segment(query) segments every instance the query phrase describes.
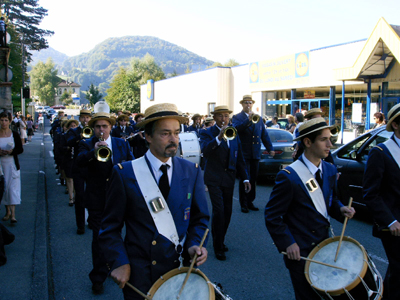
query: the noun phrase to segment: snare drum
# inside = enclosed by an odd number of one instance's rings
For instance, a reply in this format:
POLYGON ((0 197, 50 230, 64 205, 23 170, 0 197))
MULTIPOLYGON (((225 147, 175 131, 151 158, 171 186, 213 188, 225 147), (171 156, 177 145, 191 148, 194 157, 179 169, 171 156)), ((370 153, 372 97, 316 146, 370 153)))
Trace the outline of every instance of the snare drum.
POLYGON ((177 156, 192 162, 196 164, 200 164, 200 154, 201 156, 200 144, 197 135, 193 132, 183 132, 179 134, 179 136, 180 140, 176 156, 177 156))
POLYGON ((311 251, 308 258, 347 269, 347 271, 342 270, 307 261, 305 265, 305 275, 307 280, 313 289, 324 299, 360 299, 377 300, 381 299, 383 291, 383 282, 380 274, 369 256, 362 245, 355 240, 349 237, 343 237, 341 246, 336 263, 334 260, 340 237, 327 238, 311 251))
MULTIPOLYGON (((231 299, 230 297, 226 298, 224 294, 210 282, 203 272, 198 269, 193 269, 183 290, 179 299, 182 300, 191 300, 195 299, 202 300, 216 300, 231 299)), ((183 267, 181 268, 173 269, 158 279, 149 290, 148 295, 154 300, 176 299, 189 269, 188 267, 183 267)))

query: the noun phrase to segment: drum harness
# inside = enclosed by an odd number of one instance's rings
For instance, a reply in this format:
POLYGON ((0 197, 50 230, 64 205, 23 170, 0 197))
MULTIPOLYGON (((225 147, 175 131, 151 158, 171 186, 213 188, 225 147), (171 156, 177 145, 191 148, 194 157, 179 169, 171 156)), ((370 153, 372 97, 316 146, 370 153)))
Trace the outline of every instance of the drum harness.
POLYGON ((132 167, 140 189, 158 232, 172 242, 175 246, 175 250, 179 255, 180 264, 179 268, 183 267, 183 259, 182 255, 183 249, 183 245, 186 239, 186 234, 180 243, 179 238, 174 220, 167 204, 148 166, 144 156, 132 161, 132 167))

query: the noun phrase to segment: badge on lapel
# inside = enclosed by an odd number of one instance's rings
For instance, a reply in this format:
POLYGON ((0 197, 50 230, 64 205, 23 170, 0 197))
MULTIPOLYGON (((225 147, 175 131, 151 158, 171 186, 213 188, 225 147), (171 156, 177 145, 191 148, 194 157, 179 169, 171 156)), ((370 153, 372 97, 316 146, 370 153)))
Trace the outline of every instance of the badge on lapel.
POLYGON ((191 193, 188 193, 187 196, 187 200, 190 200, 191 196, 191 193))
POLYGON ((184 221, 186 221, 190 219, 190 207, 188 207, 185 209, 184 216, 184 221))

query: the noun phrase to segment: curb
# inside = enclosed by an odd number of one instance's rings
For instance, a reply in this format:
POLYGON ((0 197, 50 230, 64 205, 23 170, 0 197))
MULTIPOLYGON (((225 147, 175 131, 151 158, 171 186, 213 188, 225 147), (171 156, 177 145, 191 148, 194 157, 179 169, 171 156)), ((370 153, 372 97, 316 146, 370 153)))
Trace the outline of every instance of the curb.
POLYGON ((37 186, 37 198, 35 218, 35 234, 34 239, 33 264, 31 294, 31 299, 36 300, 54 300, 54 284, 52 272, 52 261, 49 242, 50 241, 49 232, 48 211, 46 185, 46 181, 44 153, 44 125, 43 127, 43 134, 42 145, 40 150, 38 179, 37 186))

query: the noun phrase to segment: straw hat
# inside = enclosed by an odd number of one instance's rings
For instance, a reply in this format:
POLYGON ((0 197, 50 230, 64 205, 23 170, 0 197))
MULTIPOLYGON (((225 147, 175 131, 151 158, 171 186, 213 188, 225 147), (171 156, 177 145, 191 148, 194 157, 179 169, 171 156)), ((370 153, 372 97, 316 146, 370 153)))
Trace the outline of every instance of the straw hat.
POLYGON ((231 109, 230 111, 227 105, 222 105, 220 106, 215 106, 214 111, 210 113, 212 114, 221 113, 232 113, 231 109))
POLYGON ((199 118, 203 117, 199 114, 198 113, 194 114, 191 118, 193 121, 195 118, 199 118))
POLYGON ((185 117, 179 115, 177 107, 175 104, 165 103, 160 103, 162 104, 158 104, 148 107, 145 111, 144 116, 145 116, 144 120, 143 120, 136 125, 138 127, 143 127, 147 124, 153 121, 155 121, 161 119, 175 119, 179 121, 180 123, 184 123, 188 121, 189 120, 185 117))
POLYGON ((386 130, 390 132, 393 132, 393 128, 392 128, 391 124, 400 114, 400 104, 396 104, 398 105, 393 106, 390 110, 387 116, 388 122, 386 126, 386 130))
POLYGON ((252 101, 253 105, 255 102, 255 100, 253 100, 251 95, 244 95, 242 100, 240 102, 241 105, 244 101, 252 101))
POLYGON ((129 116, 125 114, 121 114, 121 115, 117 117, 117 121, 120 122, 122 120, 129 121, 129 116))
POLYGON ((111 126, 115 125, 116 121, 116 119, 111 117, 109 113, 105 112, 98 112, 93 115, 91 119, 88 123, 88 126, 93 127, 95 122, 99 120, 105 120, 109 122, 110 122, 111 126))
POLYGON ((128 116, 132 115, 131 114, 131 112, 126 110, 122 112, 124 113, 123 114, 127 115, 128 116))
POLYGON ((321 117, 322 118, 317 118, 306 121, 299 127, 299 137, 298 137, 292 140, 295 141, 300 141, 301 139, 314 132, 325 129, 329 129, 331 131, 337 127, 335 125, 331 126, 327 125, 325 119, 321 117))
POLYGON ((309 110, 308 110, 304 116, 305 118, 310 119, 312 116, 320 114, 322 116, 323 113, 321 109, 319 108, 313 108, 309 110))
POLYGON ((71 123, 75 123, 78 127, 79 125, 79 121, 74 119, 71 119, 67 121, 66 125, 67 129, 71 124, 71 123))
POLYGON ((91 111, 86 109, 82 109, 81 111, 80 109, 80 112, 79 116, 84 116, 91 115, 91 111))
POLYGON ((62 129, 68 121, 68 118, 66 117, 62 117, 60 120, 60 125, 62 129))
POLYGON ((211 117, 207 117, 205 120, 205 124, 207 124, 214 121, 215 120, 211 117))

